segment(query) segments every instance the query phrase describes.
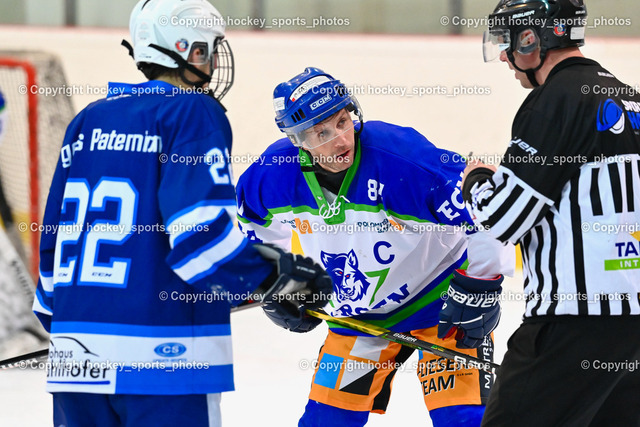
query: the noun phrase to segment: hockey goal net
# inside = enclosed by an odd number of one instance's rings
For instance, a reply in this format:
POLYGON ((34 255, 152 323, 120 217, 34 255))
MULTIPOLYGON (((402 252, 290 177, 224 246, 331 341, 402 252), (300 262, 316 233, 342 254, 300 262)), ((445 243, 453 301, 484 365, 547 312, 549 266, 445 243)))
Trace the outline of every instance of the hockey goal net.
POLYGON ((0 51, 0 89, 5 99, 5 109, 6 121, 0 146, 0 176, 6 201, 13 217, 14 225, 18 229, 22 246, 19 250, 24 254, 25 261, 31 273, 37 278, 39 237, 42 218, 50 184, 55 169, 66 127, 74 116, 74 112, 70 97, 66 95, 64 90, 51 91, 50 88, 67 88, 66 81, 60 60, 53 54, 42 52, 26 52, 0 51))

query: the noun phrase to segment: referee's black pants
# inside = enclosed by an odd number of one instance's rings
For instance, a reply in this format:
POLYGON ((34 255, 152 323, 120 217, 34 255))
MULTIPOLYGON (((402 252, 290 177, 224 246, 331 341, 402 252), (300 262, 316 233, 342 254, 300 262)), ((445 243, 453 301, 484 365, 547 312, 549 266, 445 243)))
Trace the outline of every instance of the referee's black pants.
POLYGON ((533 321, 526 320, 508 341, 508 348, 489 398, 482 426, 552 427, 567 426, 585 427, 606 426, 640 426, 640 316, 575 317, 570 315, 533 321))

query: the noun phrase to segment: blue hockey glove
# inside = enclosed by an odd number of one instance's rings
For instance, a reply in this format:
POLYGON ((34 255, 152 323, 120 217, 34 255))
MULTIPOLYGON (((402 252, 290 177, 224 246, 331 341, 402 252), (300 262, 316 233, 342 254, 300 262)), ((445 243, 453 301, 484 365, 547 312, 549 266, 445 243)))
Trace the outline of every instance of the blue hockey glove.
POLYGON ((274 273, 259 287, 258 292, 263 291, 262 300, 265 314, 277 325, 294 332, 308 332, 320 324, 322 320, 306 315, 306 309, 315 309, 323 307, 327 304, 333 292, 333 284, 331 278, 320 265, 316 263, 310 258, 288 253, 271 244, 255 244, 254 246, 263 257, 272 262, 275 266, 274 273))
POLYGON ((439 314, 438 338, 443 339, 450 337, 455 333, 456 347, 461 348, 476 348, 482 344, 485 337, 495 329, 500 319, 500 310, 499 296, 502 290, 501 284, 505 278, 501 275, 494 279, 479 279, 466 276, 464 270, 456 270, 453 274, 447 294, 448 297, 439 314))

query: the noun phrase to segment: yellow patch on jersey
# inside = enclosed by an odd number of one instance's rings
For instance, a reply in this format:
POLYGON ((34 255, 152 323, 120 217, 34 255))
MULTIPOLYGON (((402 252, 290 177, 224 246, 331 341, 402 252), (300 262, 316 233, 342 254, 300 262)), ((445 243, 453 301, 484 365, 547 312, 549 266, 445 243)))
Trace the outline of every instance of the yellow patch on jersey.
POLYGON ((299 236, 297 232, 293 230, 292 229, 291 248, 291 252, 295 254, 299 254, 304 255, 304 253, 302 249, 299 236))

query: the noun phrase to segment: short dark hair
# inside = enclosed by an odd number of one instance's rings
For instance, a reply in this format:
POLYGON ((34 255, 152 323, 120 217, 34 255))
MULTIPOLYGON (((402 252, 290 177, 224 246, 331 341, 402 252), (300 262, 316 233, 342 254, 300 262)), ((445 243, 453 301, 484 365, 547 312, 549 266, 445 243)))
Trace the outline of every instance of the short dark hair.
POLYGON ((179 77, 180 75, 180 68, 171 68, 163 66, 158 64, 142 62, 138 64, 138 68, 145 76, 149 80, 156 80, 162 76, 179 77))

